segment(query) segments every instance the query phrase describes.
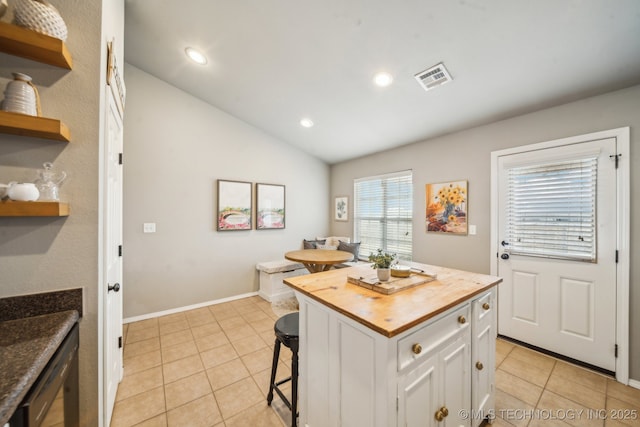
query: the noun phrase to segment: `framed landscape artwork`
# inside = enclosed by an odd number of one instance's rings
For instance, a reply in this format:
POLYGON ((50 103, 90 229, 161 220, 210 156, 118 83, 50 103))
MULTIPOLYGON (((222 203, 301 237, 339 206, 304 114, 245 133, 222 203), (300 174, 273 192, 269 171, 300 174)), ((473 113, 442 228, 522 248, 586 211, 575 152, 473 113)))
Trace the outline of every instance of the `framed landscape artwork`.
POLYGON ((334 219, 337 221, 348 221, 348 196, 340 196, 335 198, 335 210, 334 219))
POLYGON ((248 182, 219 180, 217 182, 217 231, 225 231, 252 230, 252 183, 248 182))
POLYGON ((256 229, 285 229, 285 185, 266 184, 256 183, 257 210, 256 215, 256 229))
POLYGON ((467 185, 467 181, 454 181, 450 182, 431 184, 426 184, 426 222, 427 232, 447 233, 452 234, 463 235, 467 235, 467 211, 468 207, 467 202, 468 198, 467 185))

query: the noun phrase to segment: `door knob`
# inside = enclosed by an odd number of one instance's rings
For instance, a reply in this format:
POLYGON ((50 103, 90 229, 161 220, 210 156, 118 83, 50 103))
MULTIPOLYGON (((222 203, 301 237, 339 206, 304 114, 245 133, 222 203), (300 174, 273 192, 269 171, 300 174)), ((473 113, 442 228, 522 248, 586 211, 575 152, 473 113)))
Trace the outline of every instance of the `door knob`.
POLYGON ((118 283, 113 284, 115 285, 108 285, 108 292, 112 291, 117 292, 119 292, 120 288, 120 284, 118 283))
POLYGON ((509 259, 509 255, 508 253, 504 253, 500 256, 501 258, 501 259, 505 260, 509 259))

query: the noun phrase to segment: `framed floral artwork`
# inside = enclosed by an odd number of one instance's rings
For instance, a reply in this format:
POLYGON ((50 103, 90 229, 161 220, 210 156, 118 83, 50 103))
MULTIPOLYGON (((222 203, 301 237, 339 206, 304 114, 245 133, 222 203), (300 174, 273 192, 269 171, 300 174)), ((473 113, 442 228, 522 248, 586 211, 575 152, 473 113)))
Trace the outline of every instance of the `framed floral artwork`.
POLYGON ((256 189, 257 208, 256 217, 256 229, 260 230, 265 229, 285 229, 285 185, 266 184, 256 183, 256 189))
POLYGON ((426 222, 427 232, 433 232, 463 235, 467 234, 468 193, 467 188, 467 181, 453 181, 449 182, 432 184, 426 184, 426 222))
POLYGON ((339 221, 348 221, 348 196, 340 196, 335 198, 334 220, 339 221))
POLYGON ((217 231, 227 231, 252 230, 252 183, 248 182, 219 180, 217 182, 217 231))

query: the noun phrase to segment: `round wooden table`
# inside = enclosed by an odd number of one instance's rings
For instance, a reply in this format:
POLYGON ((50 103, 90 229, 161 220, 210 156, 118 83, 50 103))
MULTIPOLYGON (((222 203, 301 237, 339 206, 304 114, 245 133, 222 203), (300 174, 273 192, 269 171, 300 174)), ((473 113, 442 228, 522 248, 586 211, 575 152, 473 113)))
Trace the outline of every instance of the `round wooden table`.
POLYGON ((304 249, 285 253, 285 258, 289 260, 302 263, 311 273, 314 273, 328 270, 334 265, 353 260, 353 254, 349 252, 337 250, 317 249, 304 249))

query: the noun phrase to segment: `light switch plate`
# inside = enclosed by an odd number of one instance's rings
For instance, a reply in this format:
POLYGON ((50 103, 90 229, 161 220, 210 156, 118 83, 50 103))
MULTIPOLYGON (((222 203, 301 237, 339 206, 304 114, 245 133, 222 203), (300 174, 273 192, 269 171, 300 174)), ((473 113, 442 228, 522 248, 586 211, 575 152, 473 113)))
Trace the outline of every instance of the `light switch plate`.
POLYGON ((469 225, 469 235, 476 235, 476 225, 469 225))
POLYGON ((156 223, 144 223, 143 226, 143 232, 146 233, 155 233, 156 231, 156 223))

